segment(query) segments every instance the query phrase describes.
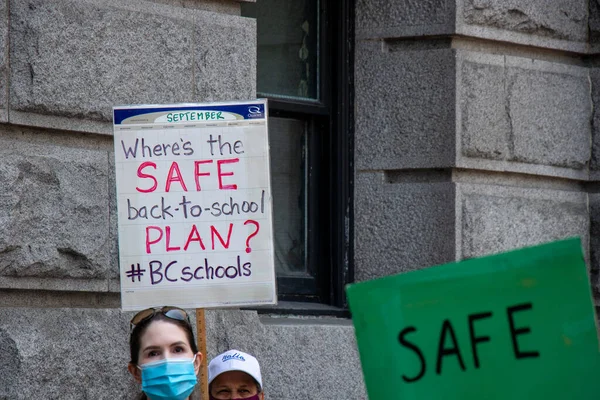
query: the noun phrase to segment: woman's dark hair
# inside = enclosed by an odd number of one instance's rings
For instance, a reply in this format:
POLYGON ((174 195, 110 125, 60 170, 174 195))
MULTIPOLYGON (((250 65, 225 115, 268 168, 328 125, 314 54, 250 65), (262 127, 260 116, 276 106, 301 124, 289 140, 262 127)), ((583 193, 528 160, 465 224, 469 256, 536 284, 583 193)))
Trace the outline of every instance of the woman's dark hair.
POLYGON ((180 327, 184 330, 189 343, 194 354, 198 353, 197 343, 196 343, 191 325, 187 321, 170 318, 161 313, 157 313, 152 317, 143 321, 136 325, 130 335, 130 359, 132 364, 138 365, 140 348, 141 348, 141 338, 150 324, 155 321, 163 321, 171 323, 180 327))

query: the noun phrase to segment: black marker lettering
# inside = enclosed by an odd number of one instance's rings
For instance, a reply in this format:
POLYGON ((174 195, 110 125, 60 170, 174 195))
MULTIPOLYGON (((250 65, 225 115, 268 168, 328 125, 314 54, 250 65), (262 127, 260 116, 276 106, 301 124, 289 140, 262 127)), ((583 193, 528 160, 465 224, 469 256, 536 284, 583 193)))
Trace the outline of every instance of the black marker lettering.
POLYGON ((492 316, 492 312, 483 312, 485 313, 472 314, 468 316, 470 337, 471 345, 474 361, 475 368, 479 368, 480 364, 479 359, 477 352, 477 343, 487 342, 491 341, 489 336, 476 336, 474 326, 474 322, 481 319, 488 318, 492 316))
POLYGON ((419 358, 421 364, 421 368, 419 372, 414 378, 410 378, 405 375, 401 375, 403 380, 408 383, 415 382, 421 379, 424 375, 426 371, 426 362, 424 357, 421 351, 417 346, 412 343, 407 341, 404 336, 412 332, 416 332, 416 327, 407 327, 400 332, 398 339, 401 345, 410 349, 416 353, 419 358))
POLYGON ((441 374, 442 362, 442 358, 448 355, 457 355, 460 366, 463 371, 465 370, 465 366, 461 355, 453 327, 447 318, 443 323, 438 346, 438 350, 436 368, 436 372, 439 376, 441 374), (448 349, 444 347, 446 335, 447 332, 449 332, 454 346, 448 349))
POLYGON ((539 352, 535 351, 521 351, 518 344, 517 339, 517 335, 520 335, 528 333, 532 330, 528 327, 515 328, 515 323, 513 317, 513 313, 521 311, 528 310, 532 309, 532 303, 525 303, 523 304, 517 305, 507 308, 508 321, 509 323, 512 342, 514 352, 516 359, 527 358, 536 358, 540 356, 539 352))

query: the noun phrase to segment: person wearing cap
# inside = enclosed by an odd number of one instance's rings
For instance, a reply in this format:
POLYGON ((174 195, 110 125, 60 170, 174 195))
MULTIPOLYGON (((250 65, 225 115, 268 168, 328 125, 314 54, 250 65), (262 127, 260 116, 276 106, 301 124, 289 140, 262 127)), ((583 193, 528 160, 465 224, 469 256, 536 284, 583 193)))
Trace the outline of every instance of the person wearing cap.
POLYGON ((240 399, 249 400, 264 400, 264 393, 262 389, 262 378, 259 364, 257 359, 251 355, 238 350, 229 350, 212 359, 208 367, 208 376, 209 394, 210 400, 236 400, 240 399))

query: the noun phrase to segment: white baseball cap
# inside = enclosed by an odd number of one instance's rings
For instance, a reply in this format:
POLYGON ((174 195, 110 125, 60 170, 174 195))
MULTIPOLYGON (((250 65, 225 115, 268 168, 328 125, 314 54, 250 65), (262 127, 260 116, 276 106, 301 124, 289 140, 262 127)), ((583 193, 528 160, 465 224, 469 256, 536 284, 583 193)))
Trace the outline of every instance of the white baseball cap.
POLYGON ((259 364, 257 359, 251 355, 240 351, 232 349, 219 355, 211 360, 208 367, 208 384, 210 385, 213 380, 222 373, 232 371, 243 371, 255 379, 262 391, 262 378, 259 364))

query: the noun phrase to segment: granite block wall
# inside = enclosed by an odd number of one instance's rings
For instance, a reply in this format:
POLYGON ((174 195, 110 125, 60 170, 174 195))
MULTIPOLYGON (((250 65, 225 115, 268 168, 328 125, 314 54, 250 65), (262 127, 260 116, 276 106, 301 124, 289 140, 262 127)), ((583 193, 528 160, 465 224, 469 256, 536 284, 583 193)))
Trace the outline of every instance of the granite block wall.
MULTIPOLYGON (((598 70, 599 4, 597 0, 428 0, 422 1, 356 0, 355 113, 354 275, 359 281, 576 235, 581 237, 596 296, 600 293, 598 247, 600 239, 598 127, 599 77, 598 70)), ((0 0, 0 305, 0 399, 51 398, 131 398, 137 389, 125 372, 129 313, 120 313, 111 110, 114 104, 165 103, 253 98, 256 94, 256 21, 241 17, 239 0, 56 0, 0 0)), ((254 311, 207 311, 208 357, 233 346, 256 353, 264 367, 267 398, 366 398, 349 319, 261 315, 254 311)))
POLYGON ((595 203, 597 174, 597 119, 598 77, 595 51, 598 4, 581 0, 523 1, 465 0, 449 1, 401 2, 383 1, 357 1, 356 90, 356 153, 355 218, 356 276, 360 280, 378 276, 377 269, 384 275, 507 250, 572 236, 580 236, 594 283, 598 269, 596 253, 598 214, 595 203), (375 257, 367 252, 369 248, 377 249, 375 257), (385 238, 379 232, 389 232, 385 238))
MULTIPOLYGON (((0 364, 0 399, 29 399, 33 397, 48 399, 133 399, 139 389, 127 372, 129 320, 134 313, 123 313, 114 308, 9 308, 0 308, 0 350, 3 355, 0 364)), ((366 399, 362 382, 361 370, 357 365, 357 356, 351 321, 332 318, 303 318, 297 317, 281 318, 257 315, 255 311, 206 311, 207 340, 208 344, 206 357, 211 358, 228 349, 242 349, 255 355, 261 362, 266 399, 319 398, 338 398, 366 399)), ((193 322, 195 314, 190 310, 193 322)))
POLYGON ((8 87, 7 83, 8 71, 7 63, 8 57, 8 29, 7 0, 2 0, 0 3, 0 122, 7 122, 7 93, 8 87))
POLYGON ((255 97, 256 48, 247 44, 256 42, 256 21, 237 16, 201 10, 193 10, 144 1, 69 0, 51 1, 13 1, 10 8, 10 123, 109 134, 111 130, 112 106, 123 104, 147 104, 240 99, 255 97))
MULTIPOLYGON (((178 1, 110 0, 0 0, 0 354, 0 399, 132 399, 139 389, 127 372, 129 321, 132 315, 120 311, 120 298, 112 121, 112 106, 125 104, 194 102, 251 99, 256 97, 256 20, 240 17, 240 0, 182 0, 178 1)), ((255 311, 207 311, 208 358, 233 346, 256 354, 263 367, 267 399, 308 398, 365 398, 353 329, 349 319, 261 316, 255 311)))

